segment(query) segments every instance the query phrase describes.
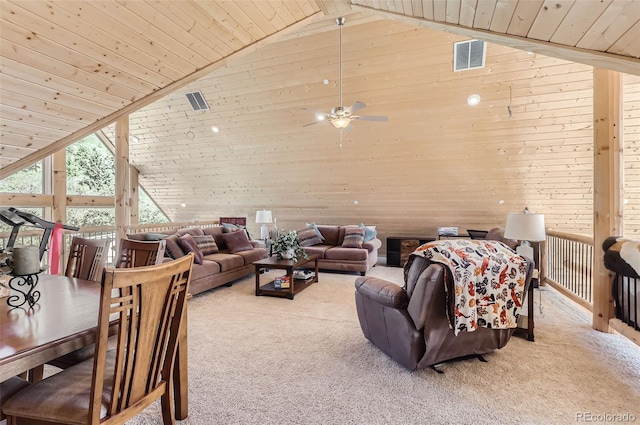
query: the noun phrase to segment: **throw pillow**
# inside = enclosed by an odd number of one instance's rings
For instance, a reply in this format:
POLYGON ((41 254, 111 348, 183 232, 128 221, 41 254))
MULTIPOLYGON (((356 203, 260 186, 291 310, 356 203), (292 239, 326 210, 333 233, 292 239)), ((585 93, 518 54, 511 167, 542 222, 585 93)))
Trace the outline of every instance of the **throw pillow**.
POLYGON ((317 235, 320 240, 324 242, 325 238, 321 233, 318 228, 315 222, 311 222, 313 223, 305 223, 306 227, 310 226, 313 228, 317 235))
POLYGON ((144 239, 146 241, 157 241, 168 238, 169 236, 168 234, 158 233, 146 233, 144 239))
POLYGON ((203 255, 215 254, 219 252, 219 249, 214 239, 213 235, 207 235, 203 236, 194 236, 193 239, 195 240, 196 244, 201 251, 203 255))
POLYGON ((354 226, 350 226, 345 228, 345 232, 344 239, 342 245, 343 248, 361 248, 364 241, 365 229, 360 227, 354 226))
POLYGON ((165 250, 165 256, 175 260, 184 256, 186 254, 182 250, 178 242, 180 236, 174 235, 170 235, 165 239, 166 243, 165 250))
POLYGON ((198 248, 197 244, 193 236, 189 234, 185 234, 185 235, 178 237, 178 243, 184 252, 190 252, 194 253, 194 263, 198 264, 202 264, 203 259, 203 255, 202 251, 198 248))
POLYGON ((239 230, 234 232, 221 235, 225 242, 227 247, 231 253, 234 253, 242 251, 252 250, 253 246, 249 240, 246 232, 242 230, 239 230))
POLYGON ((231 233, 236 231, 242 229, 246 232, 248 239, 251 240, 251 237, 248 230, 247 230, 246 226, 242 225, 237 225, 229 223, 222 223, 223 231, 223 233, 231 233))
POLYGON ((316 245, 322 243, 322 240, 318 236, 315 230, 310 226, 298 231, 298 238, 302 247, 316 245))
POLYGON ((376 238, 377 237, 377 233, 376 226, 366 226, 362 223, 360 223, 359 227, 361 228, 365 228, 364 242, 367 242, 376 238))
POLYGON ((240 229, 240 227, 234 224, 226 223, 222 223, 223 231, 225 233, 230 233, 236 231, 240 229))

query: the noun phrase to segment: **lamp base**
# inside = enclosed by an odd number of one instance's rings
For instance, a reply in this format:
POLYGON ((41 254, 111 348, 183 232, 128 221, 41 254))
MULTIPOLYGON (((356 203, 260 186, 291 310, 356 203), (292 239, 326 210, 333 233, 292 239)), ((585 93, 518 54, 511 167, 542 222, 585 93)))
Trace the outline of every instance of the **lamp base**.
POLYGON ((260 234, 260 239, 265 240, 267 239, 269 235, 268 228, 267 224, 262 224, 260 234))
POLYGON ((520 245, 516 248, 516 253, 531 260, 532 262, 534 259, 534 251, 532 247, 528 241, 522 241, 520 245))

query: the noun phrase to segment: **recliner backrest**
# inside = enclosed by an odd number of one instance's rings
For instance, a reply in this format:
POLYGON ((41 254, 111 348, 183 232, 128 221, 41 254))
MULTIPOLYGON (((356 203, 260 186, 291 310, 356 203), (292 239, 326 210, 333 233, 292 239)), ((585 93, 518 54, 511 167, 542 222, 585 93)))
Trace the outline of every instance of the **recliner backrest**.
POLYGON ((404 279, 405 281, 404 288, 406 291, 408 296, 411 298, 415 288, 416 284, 422 273, 431 263, 427 258, 411 255, 408 259, 404 267, 404 279))
POLYGON ((444 286, 445 272, 443 265, 423 261, 428 264, 426 268, 422 268, 422 263, 415 266, 416 270, 422 269, 422 271, 415 281, 412 294, 409 299, 407 311, 413 322, 416 330, 423 330, 428 314, 430 308, 437 308, 442 309, 447 307, 440 304, 434 306, 432 294, 436 291, 444 286))

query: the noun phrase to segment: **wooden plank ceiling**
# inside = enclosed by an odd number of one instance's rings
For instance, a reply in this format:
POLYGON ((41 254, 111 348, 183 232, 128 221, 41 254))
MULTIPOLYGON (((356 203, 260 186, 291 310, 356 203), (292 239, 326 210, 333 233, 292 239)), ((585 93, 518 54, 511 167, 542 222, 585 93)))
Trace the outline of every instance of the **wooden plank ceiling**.
MULTIPOLYGON (((128 114, 221 67, 233 67, 234 56, 267 42, 336 30, 333 18, 353 8, 361 21, 402 16, 420 22, 442 23, 454 27, 483 32, 488 37, 495 34, 571 47, 610 59, 614 70, 618 58, 631 59, 631 67, 640 63, 640 7, 636 0, 577 0, 389 0, 249 0, 237 1, 183 0, 179 1, 85 1, 1 0, 0 5, 0 178, 5 176, 114 121, 120 114, 128 114)), ((272 131, 286 133, 286 128, 273 127, 288 120, 287 115, 275 120, 271 117, 283 109, 292 110, 295 106, 327 103, 328 98, 291 99, 284 96, 262 111, 272 131)), ((320 46, 296 45, 289 58, 305 57, 321 68, 334 53, 336 40, 332 35, 320 46)), ((249 66, 238 73, 230 71, 213 77, 215 87, 223 89, 239 75, 250 78, 255 67, 249 66)), ((178 127, 188 130, 191 124, 187 113, 178 127)), ((263 96, 273 96, 273 89, 265 89, 263 96)), ((156 123, 138 123, 147 129, 156 123)), ((309 78, 288 73, 289 78, 309 78)), ((238 113, 229 108, 224 114, 238 113)))

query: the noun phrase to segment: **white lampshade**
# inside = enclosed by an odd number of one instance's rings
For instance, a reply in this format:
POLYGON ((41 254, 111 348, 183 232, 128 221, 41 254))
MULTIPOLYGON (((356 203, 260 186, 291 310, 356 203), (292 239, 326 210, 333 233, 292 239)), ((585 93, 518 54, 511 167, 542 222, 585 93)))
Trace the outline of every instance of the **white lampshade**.
POLYGON ((505 238, 524 241, 537 242, 545 240, 546 236, 545 232, 544 215, 542 214, 524 213, 508 213, 504 234, 505 238))
POLYGON ((256 212, 256 218, 255 222, 258 224, 263 224, 272 223, 273 221, 272 216, 272 212, 270 211, 264 210, 260 210, 256 212))

